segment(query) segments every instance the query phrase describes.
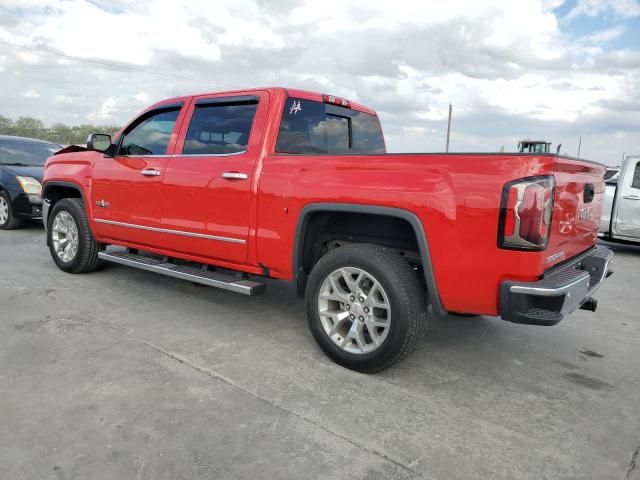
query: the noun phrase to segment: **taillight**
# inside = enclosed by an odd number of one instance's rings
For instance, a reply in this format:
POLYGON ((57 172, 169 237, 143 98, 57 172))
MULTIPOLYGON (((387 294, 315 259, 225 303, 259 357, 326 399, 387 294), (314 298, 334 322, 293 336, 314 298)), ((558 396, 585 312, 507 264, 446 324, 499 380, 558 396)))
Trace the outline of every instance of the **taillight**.
POLYGON ((351 104, 348 100, 338 97, 331 95, 323 94, 322 96, 324 104, 325 103, 327 103, 335 105, 342 106, 347 108, 351 108, 351 104))
POLYGON ((549 237, 553 209, 555 180, 553 176, 531 177, 516 180, 508 183, 503 187, 498 232, 498 246, 505 249, 528 250, 542 250, 546 249, 549 237))

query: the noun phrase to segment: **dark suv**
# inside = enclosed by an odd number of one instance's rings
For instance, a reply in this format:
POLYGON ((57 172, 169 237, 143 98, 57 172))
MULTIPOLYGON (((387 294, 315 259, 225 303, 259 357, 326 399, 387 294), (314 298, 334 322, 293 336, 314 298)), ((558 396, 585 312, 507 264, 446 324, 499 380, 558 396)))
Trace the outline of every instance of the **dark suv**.
POLYGON ((61 148, 59 145, 49 142, 30 138, 0 135, 0 229, 14 229, 19 227, 23 220, 33 219, 38 221, 42 216, 42 210, 41 183, 46 159, 61 148))

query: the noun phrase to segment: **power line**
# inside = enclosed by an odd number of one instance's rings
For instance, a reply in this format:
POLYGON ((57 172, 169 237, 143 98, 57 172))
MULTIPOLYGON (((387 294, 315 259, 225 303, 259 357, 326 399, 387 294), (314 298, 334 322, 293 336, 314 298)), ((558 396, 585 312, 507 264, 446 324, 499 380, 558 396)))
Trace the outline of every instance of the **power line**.
POLYGON ((235 88, 228 85, 221 84, 217 82, 208 81, 184 76, 169 74, 146 69, 129 65, 120 64, 97 60, 73 56, 45 49, 16 44, 0 40, 0 44, 37 53, 63 58, 68 60, 102 66, 103 67, 121 71, 125 71, 141 73, 167 78, 175 79, 200 83, 217 86, 223 88, 235 88))
MULTIPOLYGON (((100 66, 104 68, 120 71, 140 73, 159 77, 199 83, 224 89, 237 89, 238 86, 183 76, 165 73, 129 65, 79 57, 65 54, 46 49, 17 44, 0 40, 0 44, 15 48, 66 59, 77 62, 100 66)), ((401 107, 410 110, 424 110, 414 102, 410 103, 380 100, 375 100, 370 102, 366 100, 359 101, 371 106, 381 107, 383 111, 385 106, 401 107)))

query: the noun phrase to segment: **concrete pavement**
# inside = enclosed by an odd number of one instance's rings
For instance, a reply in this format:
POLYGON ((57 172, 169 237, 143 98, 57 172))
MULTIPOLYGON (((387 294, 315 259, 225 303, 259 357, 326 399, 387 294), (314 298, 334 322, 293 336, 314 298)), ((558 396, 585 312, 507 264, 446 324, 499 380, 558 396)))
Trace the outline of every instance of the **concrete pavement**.
POLYGON ((431 479, 637 479, 632 458, 640 443, 640 247, 616 246, 615 274, 599 292, 598 313, 579 311, 555 327, 521 326, 486 317, 431 319, 426 339, 408 359, 379 375, 362 375, 334 365, 316 347, 304 321, 304 306, 288 283, 270 282, 266 294, 250 298, 114 265, 89 275, 69 275, 58 270, 48 255, 42 230, 34 226, 0 234, 0 478, 13 479, 256 479, 426 478, 431 479))

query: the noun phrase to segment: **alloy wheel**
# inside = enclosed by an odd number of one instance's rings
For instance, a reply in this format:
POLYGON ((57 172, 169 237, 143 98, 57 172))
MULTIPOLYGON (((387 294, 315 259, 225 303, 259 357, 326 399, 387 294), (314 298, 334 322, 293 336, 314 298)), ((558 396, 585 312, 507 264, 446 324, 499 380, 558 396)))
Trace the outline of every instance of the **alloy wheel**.
POLYGON ((336 270, 326 277, 321 285, 318 298, 318 309, 320 318, 324 331, 338 347, 347 352, 354 354, 363 354, 373 352, 381 346, 389 334, 391 323, 391 306, 385 290, 374 276, 362 269, 354 267, 345 267, 336 270))
POLYGON ((51 230, 52 234, 52 240, 55 251, 60 260, 67 263, 72 261, 77 254, 79 242, 78 235, 78 229, 75 220, 68 212, 63 210, 57 214, 53 221, 51 230))
POLYGON ((3 196, 0 196, 0 224, 6 224, 9 218, 9 206, 6 200, 3 196))

